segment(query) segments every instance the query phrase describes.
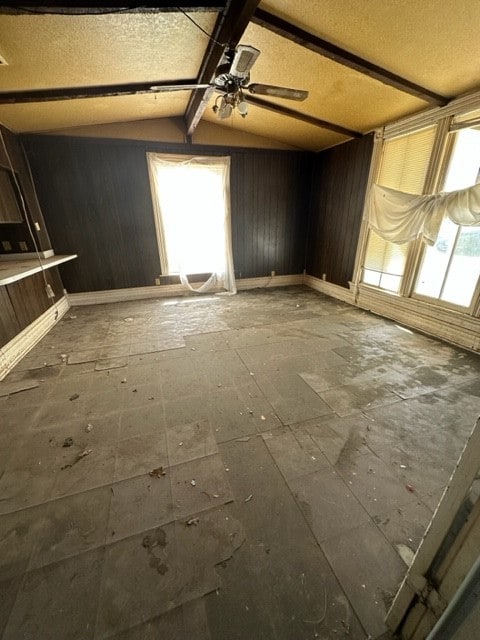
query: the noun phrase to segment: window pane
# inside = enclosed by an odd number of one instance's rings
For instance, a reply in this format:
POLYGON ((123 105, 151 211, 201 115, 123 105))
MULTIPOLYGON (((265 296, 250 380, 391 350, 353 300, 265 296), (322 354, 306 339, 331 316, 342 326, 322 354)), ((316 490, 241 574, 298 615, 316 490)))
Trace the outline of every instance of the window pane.
MULTIPOLYGON (((381 164, 377 180, 379 185, 415 194, 422 194, 435 137, 436 124, 413 133, 388 140, 384 143, 381 164)), ((408 244, 398 245, 385 240, 370 229, 367 245, 362 282, 369 284, 398 293, 405 268, 408 249, 408 244)))
MULTIPOLYGON (((436 243, 433 247, 425 247, 420 270, 415 289, 416 293, 466 307, 470 305, 480 272, 480 229, 473 227, 461 227, 446 218, 442 223, 436 243)), ((477 183, 480 178, 480 131, 472 128, 458 131, 455 135, 454 145, 446 176, 443 190, 448 192, 469 187, 477 183)))
POLYGON ((425 246, 424 253, 415 291, 419 294, 434 298, 438 298, 441 292, 446 270, 453 250, 458 229, 458 226, 448 219, 444 219, 440 228, 437 240, 434 246, 425 246))
POLYGON ((480 229, 473 227, 462 227, 459 235, 454 254, 448 272, 443 291, 441 295, 441 299, 455 304, 468 307, 470 304, 480 273, 480 229))

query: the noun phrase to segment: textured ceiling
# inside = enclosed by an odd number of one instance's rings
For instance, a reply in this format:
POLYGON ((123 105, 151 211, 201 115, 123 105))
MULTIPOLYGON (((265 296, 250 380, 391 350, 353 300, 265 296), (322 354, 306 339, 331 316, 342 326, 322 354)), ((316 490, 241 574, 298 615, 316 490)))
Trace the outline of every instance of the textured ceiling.
POLYGON ((245 33, 242 41, 257 47, 262 51, 252 71, 252 82, 266 83, 308 90, 309 96, 306 101, 301 103, 283 100, 279 100, 282 104, 324 120, 336 123, 348 128, 363 132, 410 112, 417 111, 426 106, 424 102, 329 60, 311 51, 256 25, 250 24, 245 33))
MULTIPOLYGON (((0 53, 9 65, 0 67, 0 90, 5 91, 188 79, 196 77, 207 45, 207 37, 180 13, 125 13, 93 16, 25 15, 0 15, 0 53)), ((437 93, 452 96, 480 87, 479 0, 458 0, 455 4, 426 0, 264 0, 260 7, 298 26, 437 93)), ((349 69, 310 51, 251 22, 241 39, 241 43, 254 45, 262 51, 252 71, 252 82, 275 84, 309 90, 309 97, 304 103, 268 98, 272 102, 362 133, 428 107, 426 102, 349 69)), ((179 117, 184 114, 191 93, 183 91, 169 94, 128 96, 12 105, 0 105, 0 122, 17 132, 52 130, 125 121, 179 117)), ((228 121, 217 121, 209 105, 203 117, 205 122, 221 124, 224 134, 243 131, 246 136, 261 136, 292 147, 316 150, 337 144, 346 138, 327 130, 253 106, 246 120, 237 115, 228 121)), ((197 12, 191 15, 208 32, 212 31, 218 14, 210 12, 197 12)))
POLYGON ((440 94, 454 96, 471 89, 478 88, 480 83, 480 3, 476 0, 457 0, 450 2, 437 0, 322 0, 263 0, 261 7, 304 29, 387 69, 440 94))
MULTIPOLYGON (((119 14, 98 16, 20 15, 0 15, 0 54, 6 59, 8 66, 0 68, 0 85, 3 90, 58 87, 196 78, 208 38, 194 26, 183 14, 175 13, 119 14)), ((216 19, 216 13, 196 13, 195 18, 204 29, 211 31, 216 19)))
POLYGON ((120 96, 113 98, 93 98, 85 100, 77 99, 73 100, 11 105, 0 105, 0 121, 13 131, 22 132, 48 131, 85 125, 166 117, 178 116, 184 113, 190 94, 189 90, 170 94, 120 96))

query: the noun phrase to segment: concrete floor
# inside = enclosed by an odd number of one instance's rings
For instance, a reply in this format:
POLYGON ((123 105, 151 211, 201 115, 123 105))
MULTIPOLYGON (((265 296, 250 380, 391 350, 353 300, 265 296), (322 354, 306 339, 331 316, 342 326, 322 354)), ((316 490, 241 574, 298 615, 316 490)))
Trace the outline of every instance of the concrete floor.
POLYGON ((147 301, 73 308, 0 385, 0 635, 6 640, 114 638, 118 640, 238 640, 362 639, 384 633, 383 617, 435 507, 479 411, 480 359, 302 287, 243 292, 235 297, 218 296, 147 301))

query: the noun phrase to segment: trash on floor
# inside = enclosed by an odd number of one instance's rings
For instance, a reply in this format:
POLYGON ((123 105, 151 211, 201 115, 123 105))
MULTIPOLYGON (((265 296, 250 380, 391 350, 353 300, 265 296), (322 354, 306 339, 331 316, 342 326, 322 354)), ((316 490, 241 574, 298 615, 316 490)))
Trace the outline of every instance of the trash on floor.
POLYGON ((149 474, 150 476, 159 478, 166 475, 166 471, 164 470, 163 466, 159 466, 161 467, 156 468, 149 472, 149 474))
POLYGON ((192 525, 196 526, 199 522, 199 518, 197 516, 186 521, 186 525, 188 526, 192 526, 192 525))
POLYGON ((248 502, 252 500, 253 498, 253 494, 250 494, 245 500, 245 502, 248 502))
POLYGON ((89 432, 93 429, 93 425, 90 423, 89 422, 85 428, 85 431, 88 433, 89 432))
POLYGON ((73 439, 72 437, 68 437, 66 438, 65 438, 62 446, 66 448, 69 447, 71 447, 73 444, 73 439))
POLYGON ((70 396, 69 400, 72 401, 73 401, 79 398, 80 397, 78 393, 76 393, 71 396, 70 396))

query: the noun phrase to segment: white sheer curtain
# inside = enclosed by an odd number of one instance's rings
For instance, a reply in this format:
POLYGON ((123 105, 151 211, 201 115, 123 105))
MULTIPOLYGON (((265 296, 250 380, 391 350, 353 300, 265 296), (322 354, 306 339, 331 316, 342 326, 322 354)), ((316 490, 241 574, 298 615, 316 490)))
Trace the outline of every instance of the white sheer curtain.
POLYGON ((182 283, 192 291, 200 293, 208 291, 217 284, 231 293, 236 294, 231 235, 230 194, 229 180, 230 166, 230 157, 199 157, 168 154, 148 153, 147 155, 162 273, 167 274, 179 274, 182 283), (196 289, 190 285, 187 274, 211 272, 206 282, 196 289))
POLYGON ((424 240, 429 244, 435 243, 443 218, 447 217, 455 223, 464 226, 480 226, 480 184, 475 185, 461 190, 431 195, 414 195, 374 184, 371 189, 369 196, 369 225, 377 234, 386 240, 398 244, 408 242, 422 235, 424 240))

